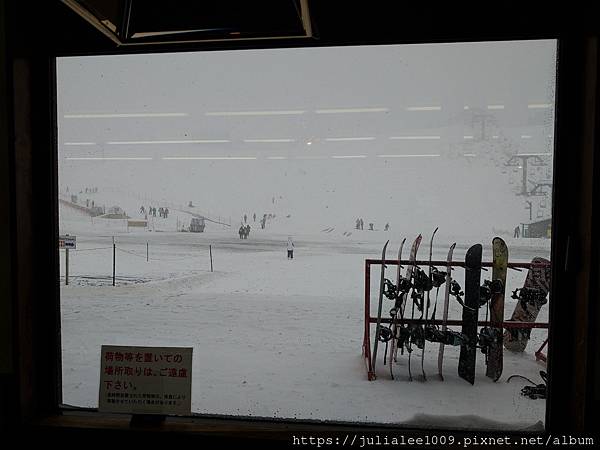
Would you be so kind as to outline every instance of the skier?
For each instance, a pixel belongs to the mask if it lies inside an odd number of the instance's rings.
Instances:
[[[140,209],[140,214],[144,214],[145,213],[145,209],[143,205],[142,205]]]
[[[357,218],[356,221],[356,229],[359,230],[360,230],[360,218]]]
[[[248,225],[250,224],[246,225],[245,229],[245,233],[246,239],[248,238],[250,231],[250,225]]]
[[[385,227],[384,228],[385,231],[388,231],[390,227],[389,224],[390,223],[386,223]]]
[[[243,225],[241,225],[239,229],[239,235],[240,239],[243,239],[244,234],[245,230]]]
[[[294,244],[291,236],[288,236],[287,247],[287,255],[288,259],[293,259],[293,254]]]
[[[369,223],[369,229],[370,231],[374,231],[374,223]]]
[[[248,215],[244,214],[244,223],[247,223],[247,216]]]
[[[165,208],[164,211],[164,218],[167,218],[168,216],[169,211],[168,208]]]
[[[362,218],[360,218],[360,229],[363,230],[364,230],[364,222]]]
[[[520,232],[519,226],[517,226],[516,228],[515,226],[514,233],[514,238],[519,238]]]
[[[253,216],[253,221],[256,222],[256,213],[254,213]]]

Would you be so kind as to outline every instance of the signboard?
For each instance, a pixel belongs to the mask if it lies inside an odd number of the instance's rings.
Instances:
[[[65,235],[61,235],[60,237],[59,235],[59,249],[76,249],[76,236]]]
[[[103,346],[101,350],[101,364],[99,398],[99,411],[136,414],[191,415],[192,348],[160,347]]]

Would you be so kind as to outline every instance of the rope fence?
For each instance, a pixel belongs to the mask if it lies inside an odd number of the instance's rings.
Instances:
[[[60,281],[64,281],[65,286],[69,284],[69,279],[92,280],[111,280],[114,287],[117,281],[142,283],[152,281],[153,278],[149,278],[146,276],[125,276],[116,274],[117,259],[116,257],[117,251],[126,254],[139,258],[144,259],[148,262],[171,262],[190,261],[190,267],[196,267],[198,263],[199,258],[207,256],[207,265],[210,264],[210,271],[213,271],[212,245],[209,245],[208,252],[195,255],[188,255],[176,258],[160,257],[150,257],[150,249],[149,242],[145,242],[146,252],[142,253],[138,251],[130,250],[120,247],[115,242],[112,246],[74,249],[65,249],[65,274],[59,276]],[[69,250],[74,256],[81,252],[88,252],[101,251],[112,250],[111,254],[112,262],[112,276],[96,275],[73,275],[69,273]],[[167,244],[159,243],[155,245],[165,245]]]

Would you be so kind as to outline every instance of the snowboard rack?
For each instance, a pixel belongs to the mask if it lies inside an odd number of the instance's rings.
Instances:
[[[371,326],[377,323],[377,317],[371,316],[371,267],[383,264],[390,266],[399,266],[448,267],[448,261],[442,260],[429,262],[423,260],[411,261],[406,259],[400,260],[365,259],[365,292],[364,329],[362,348],[362,355],[366,364],[367,377],[369,381],[375,380],[377,376],[372,367]],[[441,319],[432,320],[401,318],[397,318],[396,323],[398,327],[399,333],[407,333],[405,340],[417,344],[423,339],[431,337],[430,341],[439,342],[435,339],[445,339],[446,345],[468,345],[459,332],[448,330],[447,336],[436,334],[435,329],[444,323]],[[548,323],[530,322],[504,321],[500,327],[504,329],[529,332],[535,328],[548,329]],[[478,327],[483,327],[478,337],[479,342],[474,344],[483,351],[486,346],[493,344],[496,335],[483,330],[499,326],[488,321],[478,321]],[[389,282],[392,287],[386,287],[390,299],[398,298],[401,293],[405,293],[414,287],[410,280],[402,279],[400,289]],[[549,267],[547,263],[508,262],[507,267],[514,270]],[[421,292],[432,289],[437,283],[425,275],[427,279],[416,280],[414,284],[420,283]],[[458,299],[464,294],[459,284],[452,279],[451,294]],[[393,319],[381,317],[380,334],[384,329],[383,324],[391,325]],[[462,320],[446,320],[446,326],[462,326]],[[464,261],[453,261],[449,266],[466,268]],[[491,295],[497,288],[492,280],[488,286]],[[494,266],[491,262],[481,262],[482,269]],[[524,293],[530,298],[538,300],[538,296],[533,293]],[[523,295],[522,290],[516,290],[513,295]],[[388,340],[394,337],[383,332]]]
[[[546,338],[546,339],[542,344],[539,349],[535,352],[535,356],[537,361],[542,361],[547,364],[547,356],[543,353],[543,349],[547,346],[548,342],[548,338]]]

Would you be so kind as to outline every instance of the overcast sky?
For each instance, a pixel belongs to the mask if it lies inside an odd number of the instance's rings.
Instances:
[[[465,167],[489,163],[489,153],[552,152],[553,111],[556,62],[556,41],[513,42],[256,50],[120,56],[60,58],[58,62],[59,173],[61,186],[119,186],[181,203],[193,199],[225,215],[254,202],[264,205],[274,192],[284,192],[296,205],[338,186],[344,192],[342,180],[351,176],[363,184],[386,178],[384,171],[399,166],[438,179],[448,176],[441,158],[470,158]],[[485,131],[475,113],[485,115]],[[358,195],[353,188],[338,197]],[[488,141],[474,144],[484,132]],[[439,164],[439,172],[423,172]]]

